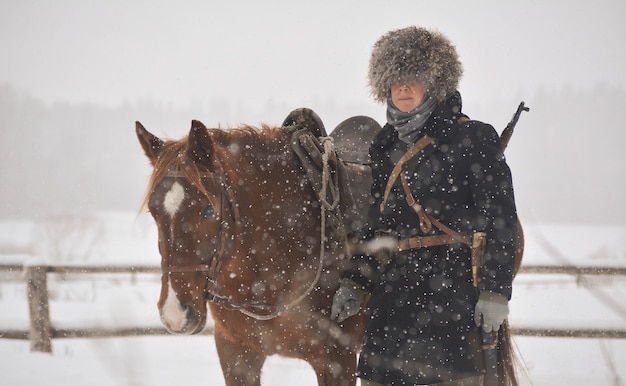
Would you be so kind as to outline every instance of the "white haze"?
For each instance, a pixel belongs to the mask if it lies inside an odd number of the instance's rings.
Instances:
[[[314,109],[330,129],[348,116],[364,114],[383,122],[385,109],[371,100],[366,85],[367,64],[372,43],[386,31],[414,24],[439,29],[455,43],[466,70],[460,86],[465,112],[502,130],[522,99],[532,110],[523,114],[506,155],[512,168],[520,214],[527,221],[626,223],[626,166],[623,149],[626,145],[626,45],[625,2],[621,0],[586,2],[564,0],[544,1],[331,1],[302,2],[286,1],[110,1],[104,2],[11,0],[0,2],[0,134],[1,160],[0,217],[30,217],[51,213],[102,210],[137,210],[150,171],[133,134],[135,119],[158,134],[179,137],[187,133],[191,119],[199,119],[209,126],[270,123],[278,125],[291,109],[304,106]]]

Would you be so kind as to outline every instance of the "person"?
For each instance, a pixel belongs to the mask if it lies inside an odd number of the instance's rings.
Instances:
[[[457,90],[463,70],[455,48],[442,33],[412,26],[386,33],[374,45],[369,64],[369,85],[374,99],[387,105],[387,123],[372,141],[369,149],[373,181],[371,193],[373,203],[369,209],[367,225],[361,231],[363,251],[352,256],[355,268],[348,271],[333,298],[331,317],[339,322],[359,312],[365,294],[371,295],[365,308],[366,322],[357,374],[363,385],[480,385],[485,371],[481,332],[497,331],[508,314],[514,268],[517,216],[510,170],[500,149],[499,137],[493,126],[470,119],[462,113],[461,95]],[[484,232],[486,239],[479,278],[472,277],[471,250],[467,241],[476,232]],[[385,255],[383,246],[391,235],[394,249]]]

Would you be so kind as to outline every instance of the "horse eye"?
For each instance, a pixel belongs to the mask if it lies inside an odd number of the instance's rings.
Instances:
[[[206,219],[213,217],[215,213],[213,206],[209,205],[206,207],[205,207],[201,213],[201,216]]]

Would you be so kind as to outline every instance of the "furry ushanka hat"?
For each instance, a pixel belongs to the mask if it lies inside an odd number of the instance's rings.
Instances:
[[[368,77],[371,93],[375,100],[382,103],[386,102],[390,94],[391,85],[411,81],[416,81],[424,87],[427,94],[441,102],[457,89],[463,70],[455,48],[445,36],[438,32],[412,26],[405,28],[391,31],[382,36],[374,45],[370,60]]]

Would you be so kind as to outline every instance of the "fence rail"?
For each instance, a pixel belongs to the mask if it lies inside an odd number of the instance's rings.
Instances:
[[[52,352],[51,340],[65,338],[94,338],[169,335],[165,328],[138,328],[134,327],[110,329],[95,328],[73,329],[55,329],[50,322],[47,277],[49,273],[62,274],[160,274],[160,268],[153,266],[116,266],[112,267],[100,266],[60,266],[7,264],[9,265],[0,265],[0,272],[24,272],[27,289],[30,317],[29,330],[8,330],[0,331],[0,338],[29,340],[31,351],[42,352]],[[626,330],[582,329],[513,328],[512,333],[518,336],[557,337],[626,339]],[[626,267],[587,267],[565,266],[522,266],[520,274],[549,274],[580,275],[613,275],[626,276]],[[201,334],[210,336],[213,332],[212,327],[207,327]]]
[[[626,267],[588,267],[566,266],[535,265],[537,266],[522,266],[520,269],[520,273],[527,274],[554,274],[579,275],[619,275],[626,276]]]

